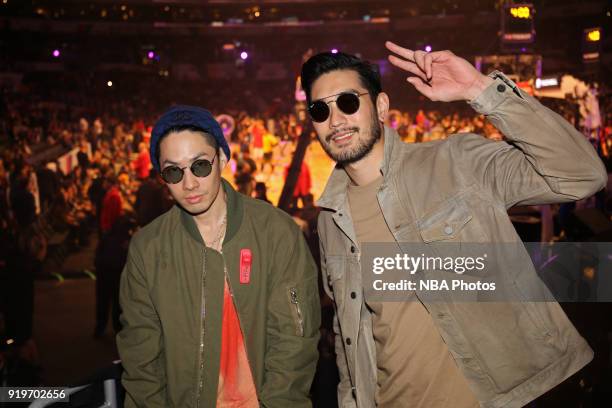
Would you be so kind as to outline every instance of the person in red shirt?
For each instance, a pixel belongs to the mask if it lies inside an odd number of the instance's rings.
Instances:
[[[148,149],[145,143],[141,142],[139,145],[139,153],[137,158],[133,163],[132,161],[132,166],[136,173],[137,178],[140,180],[145,180],[148,178],[151,166],[151,163],[149,154]]]
[[[123,213],[122,200],[120,191],[118,185],[117,177],[113,174],[107,176],[108,189],[104,197],[102,204],[100,220],[100,229],[103,234],[109,232],[112,228],[115,222]]]
[[[254,122],[250,130],[251,134],[251,142],[253,154],[253,158],[257,161],[261,160],[263,156],[263,137],[266,131],[262,120],[258,119],[254,121]]]
[[[293,195],[292,207],[297,208],[298,199],[302,200],[303,207],[305,202],[304,199],[309,194],[312,186],[310,172],[309,168],[306,161],[302,161],[302,163],[298,177],[296,183]],[[285,170],[285,179],[289,172],[289,166]]]

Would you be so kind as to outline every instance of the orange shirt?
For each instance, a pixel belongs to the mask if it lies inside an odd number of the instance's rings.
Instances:
[[[258,408],[259,404],[253,378],[247,357],[244,340],[236,310],[230,293],[228,284],[226,279],[224,290],[224,298],[222,322],[222,336],[220,370],[217,398],[217,408]]]

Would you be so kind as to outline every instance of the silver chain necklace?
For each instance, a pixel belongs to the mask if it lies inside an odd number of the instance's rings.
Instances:
[[[216,237],[208,246],[216,250],[220,250],[219,245],[222,238],[225,234],[226,225],[227,221],[227,211],[224,216]]]

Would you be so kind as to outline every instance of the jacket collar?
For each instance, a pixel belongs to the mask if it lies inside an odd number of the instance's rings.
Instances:
[[[227,200],[227,228],[224,240],[223,242],[226,243],[236,234],[242,223],[243,215],[243,199],[239,193],[235,191],[228,181],[223,178],[221,180],[221,184],[226,194]],[[204,244],[203,240],[192,215],[187,212],[179,206],[176,206],[179,208],[181,216],[181,223],[192,238],[201,243]]]
[[[318,206],[338,211],[345,203],[347,187],[350,179],[343,167],[336,165],[331,174],[324,190],[320,198],[317,202]],[[386,180],[392,165],[396,160],[399,155],[398,145],[402,143],[396,131],[388,126],[384,126],[384,137],[383,141],[384,147],[384,153],[383,160],[379,169]]]

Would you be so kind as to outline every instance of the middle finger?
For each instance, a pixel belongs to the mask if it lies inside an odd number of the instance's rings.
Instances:
[[[423,73],[426,73],[425,64],[425,57],[426,53],[424,51],[418,50],[414,52],[414,59],[416,64]]]

